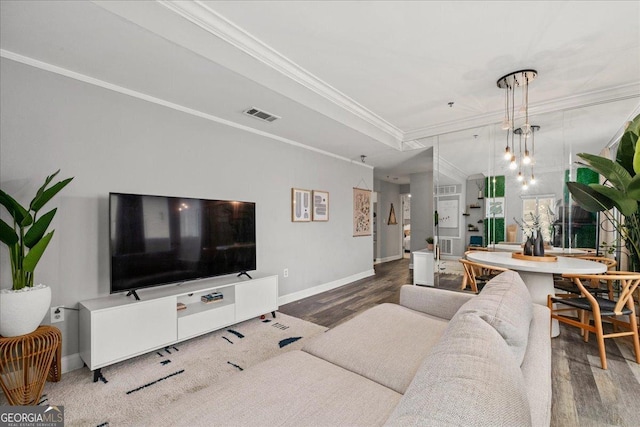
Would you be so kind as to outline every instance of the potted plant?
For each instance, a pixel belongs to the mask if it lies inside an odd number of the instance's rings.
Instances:
[[[433,247],[434,241],[433,237],[429,237],[427,238],[426,239],[427,245],[427,249],[429,250],[433,250]]]
[[[49,309],[51,298],[51,291],[49,287],[41,284],[34,287],[34,272],[37,265],[54,234],[53,230],[47,233],[47,229],[55,215],[57,207],[38,217],[39,210],[74,178],[68,178],[48,187],[60,170],[47,177],[36,193],[28,208],[22,206],[4,191],[0,190],[0,203],[8,212],[13,220],[13,227],[0,219],[0,240],[8,247],[13,284],[12,289],[0,289],[0,335],[9,337],[27,334],[35,330],[39,325]]]
[[[606,180],[604,184],[591,184],[587,185],[576,182],[567,182],[567,186],[577,204],[584,209],[590,212],[601,212],[613,226],[628,251],[629,259],[629,270],[634,271],[640,271],[640,147],[638,140],[640,133],[640,115],[638,115],[628,125],[620,141],[615,161],[600,156],[583,153],[577,155],[585,162],[578,162],[603,176]],[[611,211],[615,207],[622,215],[624,220],[619,220]]]

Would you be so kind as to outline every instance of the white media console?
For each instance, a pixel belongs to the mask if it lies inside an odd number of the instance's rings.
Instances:
[[[278,310],[278,275],[252,278],[226,277],[186,283],[179,285],[170,285],[138,291],[141,300],[119,294],[80,302],[80,357],[94,373],[94,382],[100,378],[100,368],[210,332],[271,312]],[[223,293],[223,300],[206,304],[200,297],[215,291]],[[187,309],[177,310],[177,303],[184,303]]]

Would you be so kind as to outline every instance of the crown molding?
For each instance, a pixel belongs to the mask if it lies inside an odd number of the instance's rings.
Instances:
[[[256,129],[194,109],[140,92],[117,85],[70,70],[48,63],[3,49],[0,49],[0,57],[73,79],[79,81],[109,90],[191,115],[214,122],[284,143],[338,159],[366,168],[373,169],[373,166],[366,164],[310,146],[301,143],[290,139]]]
[[[633,83],[596,91],[589,92],[545,102],[530,104],[529,111],[530,116],[556,112],[566,111],[583,108],[640,97],[640,81]],[[412,130],[405,132],[403,142],[431,137],[501,123],[504,111],[495,111],[460,120],[445,122]]]
[[[397,143],[396,150],[403,138],[403,131],[396,127],[335,88],[325,82],[227,19],[200,1],[192,1],[158,0],[157,2],[169,10],[233,46],[265,65],[275,70],[288,78],[361,119],[392,137]]]
[[[460,183],[465,183],[468,178],[466,174],[454,165],[441,157],[438,157],[438,173],[444,175],[448,177],[456,180]]]

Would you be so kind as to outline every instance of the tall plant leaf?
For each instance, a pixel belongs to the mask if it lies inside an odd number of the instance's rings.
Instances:
[[[638,137],[632,132],[627,131],[623,135],[619,143],[618,148],[616,154],[616,162],[626,169],[632,176],[635,173],[633,165],[635,152],[637,148],[637,141]]]
[[[616,208],[625,216],[629,216],[636,212],[637,208],[638,202],[630,197],[614,188],[598,184],[590,184],[589,187],[612,200]]]
[[[24,242],[25,246],[31,249],[42,237],[45,233],[52,220],[55,215],[57,209],[56,207],[42,216],[31,226],[27,232],[24,237]]]
[[[72,177],[59,182],[54,185],[50,188],[44,191],[40,196],[35,198],[32,202],[30,208],[35,212],[39,211],[39,209],[43,206],[70,182],[74,179]]]
[[[623,166],[611,160],[601,156],[593,155],[586,153],[581,153],[577,155],[588,163],[590,168],[591,168],[605,177],[617,189],[623,192],[625,192],[631,180],[631,175]]]
[[[41,197],[44,192],[46,188],[53,179],[60,171],[61,170],[58,170],[46,178],[44,184],[39,188],[30,204],[30,209],[33,210],[33,205],[36,200]]]
[[[44,236],[34,247],[30,249],[26,256],[24,258],[22,267],[24,271],[33,273],[37,264],[42,256],[52,237],[53,237],[54,231],[52,231]]]
[[[640,175],[640,144],[639,144],[636,139],[635,155],[634,153],[633,162],[633,169],[636,174],[636,175]]]
[[[640,202],[640,174],[636,174],[638,175],[634,176],[627,189],[627,195],[635,200]]]
[[[30,215],[26,209],[21,206],[18,202],[6,193],[0,189],[0,204],[4,206],[12,217],[16,223],[21,224],[25,218],[29,217]]]
[[[584,209],[590,212],[597,212],[611,209],[614,205],[613,201],[606,196],[598,192],[587,185],[576,182],[567,182],[566,184],[575,201]]]
[[[17,243],[19,239],[13,228],[9,226],[6,222],[0,219],[0,241],[11,247]]]

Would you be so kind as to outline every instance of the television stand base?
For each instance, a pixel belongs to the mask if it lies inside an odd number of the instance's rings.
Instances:
[[[130,290],[126,295],[127,297],[132,295],[134,296],[136,300],[140,301],[141,300],[137,293],[136,294],[136,290]]]
[[[101,368],[99,368],[93,371],[93,382],[98,382],[96,381],[101,380],[106,383],[107,382],[105,378],[103,376],[101,370]]]
[[[237,276],[238,277],[242,277],[240,276],[246,275],[249,279],[253,279],[252,278],[246,271],[241,271]]]

